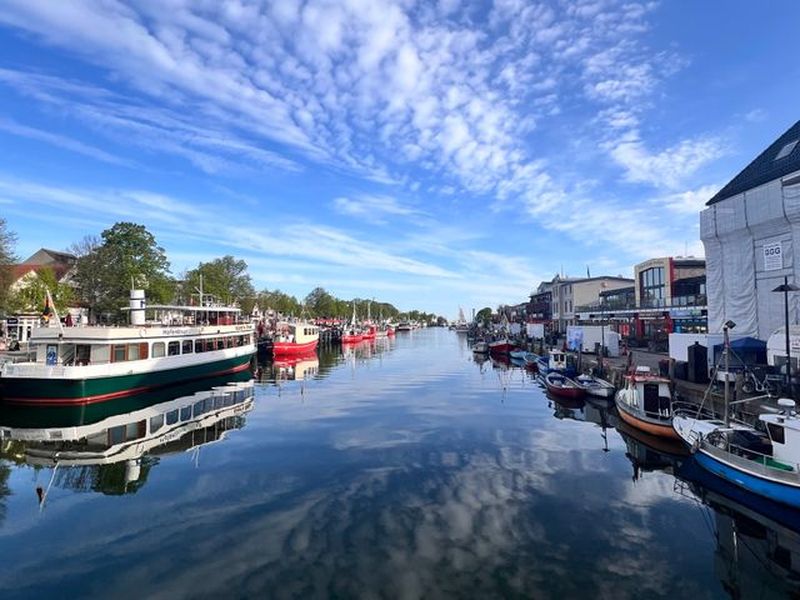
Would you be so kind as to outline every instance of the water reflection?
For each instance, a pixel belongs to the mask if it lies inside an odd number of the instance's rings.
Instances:
[[[48,408],[30,408],[14,414],[13,425],[0,420],[0,458],[16,465],[33,467],[38,472],[46,468],[50,472],[48,482],[36,489],[39,502],[44,503],[52,486],[75,491],[91,491],[114,495],[135,493],[147,482],[149,474],[161,456],[195,450],[204,445],[221,440],[227,431],[244,426],[244,414],[251,410],[254,402],[254,386],[249,374],[240,374],[143,395],[135,400],[136,410],[124,412],[131,403],[115,403],[121,412],[108,414],[112,407],[106,407],[102,419],[89,418],[68,426],[62,424],[64,412]]]

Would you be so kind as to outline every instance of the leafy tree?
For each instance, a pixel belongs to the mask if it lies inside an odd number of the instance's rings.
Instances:
[[[478,322],[488,323],[491,319],[492,313],[492,309],[489,307],[485,307],[480,310],[476,315],[475,320]]]
[[[142,225],[126,222],[120,222],[102,232],[100,245],[96,245],[90,240],[84,240],[86,253],[78,258],[74,280],[81,291],[81,297],[93,313],[102,312],[115,314],[128,303],[131,285],[145,289],[149,303],[167,302],[174,293],[174,286],[169,274],[169,264],[163,248],[158,245],[154,236]]]
[[[202,275],[203,290],[204,294],[211,294],[221,301],[226,304],[233,304],[247,298],[251,298],[256,294],[247,271],[247,263],[243,260],[237,260],[233,256],[227,255],[207,263],[200,263],[198,267],[188,272],[185,278],[185,289],[190,293],[195,293],[200,287],[200,279]]]
[[[46,267],[36,271],[35,275],[28,275],[24,283],[16,291],[12,292],[9,304],[14,312],[32,312],[44,309],[47,292],[49,290],[56,309],[62,317],[65,313],[65,310],[74,299],[74,289],[68,284],[59,282],[53,269]]]
[[[302,311],[302,307],[300,303],[296,298],[278,290],[272,291],[266,289],[258,294],[257,301],[261,310],[274,310],[284,315],[294,315],[299,316]]]
[[[14,248],[16,243],[16,235],[7,228],[6,220],[0,217],[0,314],[5,313],[8,308],[9,294],[12,281],[12,275],[11,266],[17,262],[17,258],[14,252]]]
[[[342,309],[337,304],[337,300],[330,294],[320,287],[317,287],[306,296],[304,303],[306,308],[313,316],[322,317],[328,317],[337,316],[337,309]]]

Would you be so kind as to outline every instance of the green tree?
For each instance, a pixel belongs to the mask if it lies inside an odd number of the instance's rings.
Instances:
[[[330,317],[337,316],[337,302],[335,298],[321,287],[317,287],[306,296],[304,303],[307,310],[311,315],[318,317]]]
[[[476,321],[486,323],[490,322],[492,314],[492,309],[489,307],[485,307],[478,311],[475,318]]]
[[[25,281],[16,291],[12,292],[9,304],[14,312],[32,312],[39,311],[44,308],[47,292],[49,290],[56,309],[60,316],[64,316],[66,308],[72,303],[74,296],[74,289],[68,284],[59,282],[53,269],[45,267],[32,274],[27,275]]]
[[[223,303],[232,305],[237,302],[241,304],[242,300],[251,298],[256,295],[247,270],[247,263],[243,260],[237,260],[233,256],[227,255],[206,263],[200,263],[198,267],[188,272],[185,278],[185,289],[190,293],[195,293],[200,287],[200,279],[202,275],[203,290],[204,294],[212,294]]]
[[[8,309],[10,287],[12,283],[12,265],[17,262],[17,258],[14,252],[17,236],[7,228],[6,220],[0,217],[0,315],[4,314]]]
[[[86,253],[78,259],[74,279],[81,291],[81,298],[95,315],[99,312],[117,315],[121,308],[127,305],[131,286],[144,289],[151,304],[169,301],[174,293],[174,284],[169,274],[169,264],[164,249],[158,245],[154,236],[142,225],[126,222],[121,222],[102,232],[99,245],[92,247],[91,241],[87,243]]]
[[[292,315],[299,316],[302,311],[302,307],[299,301],[293,296],[287,294],[279,290],[271,291],[266,289],[258,294],[257,301],[261,310],[274,310],[284,315]]]

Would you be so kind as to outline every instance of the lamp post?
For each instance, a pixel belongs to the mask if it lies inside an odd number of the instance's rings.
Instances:
[[[788,276],[784,276],[784,283],[771,291],[776,292],[782,292],[784,295],[785,339],[786,361],[786,370],[785,377],[786,387],[793,398],[794,395],[791,382],[791,365],[790,342],[789,315],[788,293],[800,290],[796,285],[788,283]]]

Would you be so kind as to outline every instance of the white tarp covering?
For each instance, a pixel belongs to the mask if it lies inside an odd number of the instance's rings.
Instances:
[[[526,325],[526,331],[528,338],[535,339],[544,339],[544,324],[538,323],[530,323]]]

